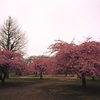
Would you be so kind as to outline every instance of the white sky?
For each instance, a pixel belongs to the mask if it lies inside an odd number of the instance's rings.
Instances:
[[[82,41],[84,40],[83,36],[87,37],[88,36],[93,37],[94,40],[99,40],[100,36],[100,0],[0,0],[0,25],[10,16],[13,18],[18,20],[19,26],[21,26],[24,32],[25,30],[29,40],[28,44],[28,48],[27,53],[29,56],[32,55],[40,55],[44,54],[47,50],[48,46],[56,42],[54,40],[60,39],[64,41],[69,42],[75,37],[75,42]]]

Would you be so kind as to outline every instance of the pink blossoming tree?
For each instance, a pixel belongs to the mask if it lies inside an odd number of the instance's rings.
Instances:
[[[78,45],[74,44],[73,42],[69,43],[63,42],[65,41],[58,40],[57,43],[54,44],[49,47],[49,48],[51,51],[51,53],[54,53],[54,51],[56,56],[55,60],[56,58],[56,63],[60,66],[59,69],[64,71],[68,70],[75,74],[77,74],[82,80],[82,84],[85,88],[86,86],[86,82],[85,78],[88,74],[89,75],[93,77],[96,76],[100,76],[100,42],[94,41],[90,41],[90,38],[86,38],[88,39],[84,42]]]
[[[24,72],[25,68],[25,66],[26,66],[23,58],[19,53],[15,53],[8,50],[0,50],[0,77],[1,83],[5,83],[5,79],[8,72]]]

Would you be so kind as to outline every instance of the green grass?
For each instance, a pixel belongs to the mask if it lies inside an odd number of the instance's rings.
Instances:
[[[35,77],[32,75],[26,75],[22,76],[10,75],[10,78],[6,80],[6,84],[2,85],[1,83],[0,86],[0,100],[100,100],[100,79],[96,79],[96,81],[92,81],[89,77],[87,80],[87,87],[85,88],[84,89],[81,85],[81,80],[76,78],[77,77],[72,78],[61,76],[53,77],[48,76],[44,76],[42,80],[39,79],[39,77]]]

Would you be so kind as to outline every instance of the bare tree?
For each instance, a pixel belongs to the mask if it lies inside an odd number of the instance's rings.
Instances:
[[[8,18],[0,28],[0,45],[1,49],[5,49],[15,52],[23,54],[25,54],[26,45],[27,43],[27,39],[25,33],[26,32],[22,32],[21,28],[18,26],[17,21],[13,19],[9,16]]]

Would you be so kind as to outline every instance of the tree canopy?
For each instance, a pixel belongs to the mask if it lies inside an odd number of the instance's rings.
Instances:
[[[13,51],[5,50],[0,50],[0,79],[2,83],[4,83],[6,76],[7,72],[16,72],[14,73],[19,72],[25,72],[26,65],[24,59],[21,54],[12,52]]]
[[[27,42],[27,39],[25,35],[25,31],[24,33],[22,30],[18,25],[17,21],[12,18],[9,16],[7,20],[0,26],[0,48],[2,49],[6,49],[14,52],[23,53],[24,55],[25,51]]]
[[[65,41],[58,40],[57,43],[51,45],[49,48],[51,50],[51,54],[52,53],[56,52],[55,56],[56,54],[55,60],[56,58],[56,63],[61,67],[57,67],[63,70],[64,71],[69,70],[73,73],[77,74],[82,80],[83,82],[83,80],[85,77],[85,76],[89,75],[93,77],[96,76],[100,76],[100,42],[98,41],[90,41],[90,38],[87,39],[87,40],[82,43],[78,45],[74,44],[73,42],[69,43],[63,42]],[[82,84],[86,85],[85,83]]]

